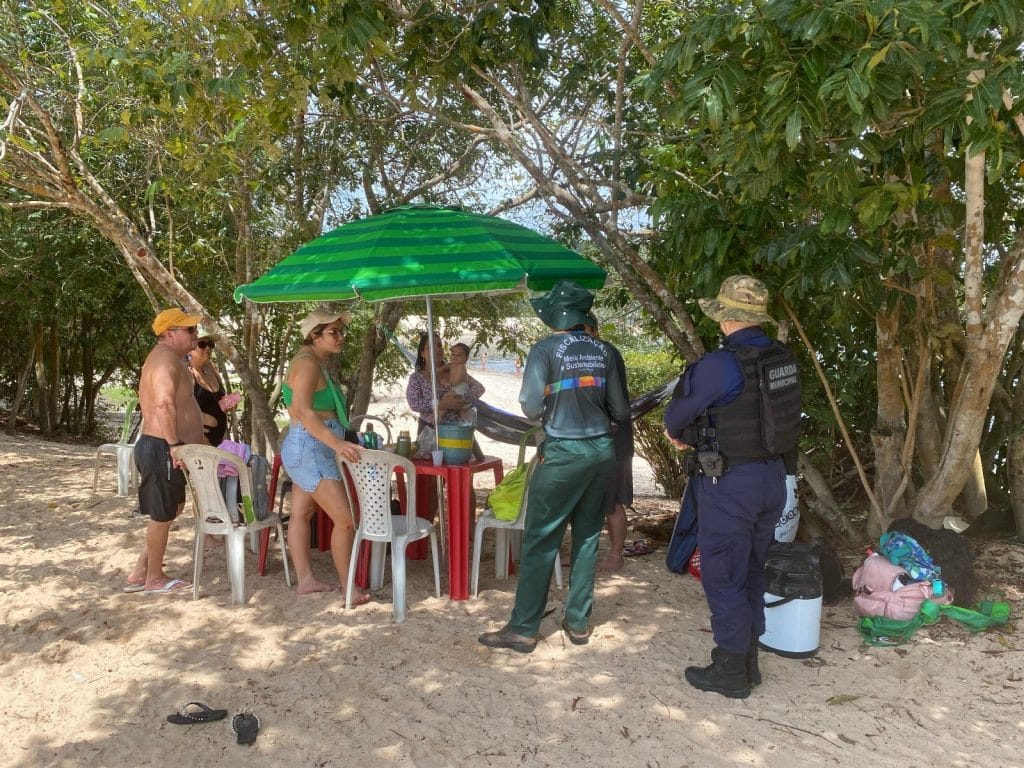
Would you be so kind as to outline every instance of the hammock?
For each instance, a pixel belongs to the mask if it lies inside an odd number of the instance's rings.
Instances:
[[[501,443],[517,445],[521,443],[529,430],[537,425],[523,417],[490,405],[481,400],[473,403],[477,410],[476,429],[491,439]],[[630,401],[630,420],[635,421],[652,410],[671,396],[679,379],[678,375],[660,387]],[[398,349],[411,365],[415,365],[416,353],[406,347],[392,334],[388,334]],[[525,439],[527,444],[536,445],[536,435],[531,435]]]

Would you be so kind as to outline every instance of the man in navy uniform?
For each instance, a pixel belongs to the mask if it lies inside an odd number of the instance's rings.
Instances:
[[[725,279],[716,298],[698,300],[703,313],[718,322],[725,337],[722,348],[710,352],[686,368],[665,413],[665,434],[677,449],[695,449],[690,460],[698,513],[698,544],[701,555],[701,580],[709,607],[715,644],[708,667],[687,667],[684,678],[694,687],[733,698],[745,698],[761,680],[757,657],[758,639],[764,632],[765,558],[785,503],[787,463],[794,472],[800,420],[800,379],[795,359],[786,346],[768,337],[761,324],[775,321],[767,314],[768,291],[762,282],[750,276],[740,275]]]

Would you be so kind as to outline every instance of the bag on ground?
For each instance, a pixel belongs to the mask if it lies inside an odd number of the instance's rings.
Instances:
[[[886,557],[892,563],[905,569],[914,581],[919,581],[936,578],[940,575],[940,570],[934,563],[932,558],[916,539],[901,531],[893,530],[882,534],[879,545],[879,552]]]
[[[941,605],[952,603],[951,589],[947,588],[942,595],[935,596],[932,581],[912,581],[906,569],[891,563],[887,558],[873,552],[856,571],[852,579],[854,608],[860,616],[882,616],[889,619],[908,620],[917,616],[923,602],[927,599]]]
[[[680,504],[680,507],[666,554],[666,565],[669,570],[678,573],[686,573],[691,565],[691,560],[697,547],[697,533],[698,529],[697,510],[695,495],[691,488],[691,483],[687,482]],[[699,579],[699,565],[696,574]]]

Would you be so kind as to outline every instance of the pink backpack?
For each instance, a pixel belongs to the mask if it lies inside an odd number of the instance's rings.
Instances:
[[[894,585],[899,585],[899,577],[908,575],[905,569],[891,563],[884,556],[874,553],[869,555],[853,575],[852,582],[854,608],[860,616],[883,616],[890,619],[907,620],[917,615],[924,600],[928,599],[938,604],[948,604],[952,602],[951,590],[948,585],[941,596],[935,596],[931,581],[912,582],[894,590]]]

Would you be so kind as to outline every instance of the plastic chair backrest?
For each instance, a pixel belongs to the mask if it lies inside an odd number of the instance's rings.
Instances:
[[[236,455],[213,447],[194,444],[189,444],[179,449],[178,454],[182,458],[190,484],[200,509],[196,510],[197,516],[202,515],[206,526],[217,525],[208,518],[217,517],[227,525],[245,524],[238,506],[226,504],[217,473],[217,468],[220,463],[227,463],[234,467],[237,473],[242,506],[248,500],[252,505],[252,490],[248,471],[244,462]]]
[[[134,418],[134,413],[137,407],[137,401],[129,408],[126,403],[125,413],[122,425],[121,433],[118,442],[123,443],[128,443],[130,439]]]
[[[416,517],[413,507],[416,496],[415,482],[416,478],[414,465],[409,460],[386,451],[364,450],[359,462],[351,462],[339,456],[338,461],[351,480],[346,486],[355,496],[353,507],[358,506],[360,518],[359,526],[365,538],[390,541],[392,537],[391,480],[397,466],[404,470],[407,489],[407,521]],[[408,533],[412,529],[408,527],[399,534]]]
[[[531,441],[534,446],[539,447],[544,441],[546,434],[541,426],[534,426],[525,431],[519,443],[519,449],[517,462],[517,466],[522,466],[525,462],[525,458],[527,446]]]
[[[520,504],[519,513],[516,519],[516,524],[525,524],[525,516],[529,493],[529,488],[532,475],[539,463],[539,458],[536,454],[530,461],[527,466],[527,473],[522,498]]]

